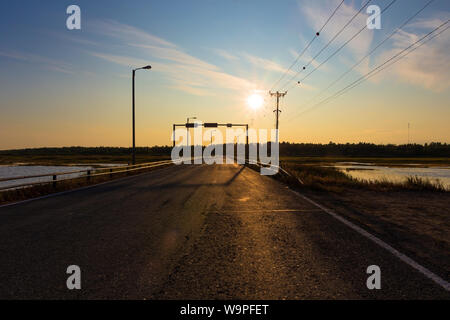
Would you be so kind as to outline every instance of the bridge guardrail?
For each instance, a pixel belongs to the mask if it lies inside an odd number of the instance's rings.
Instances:
[[[265,164],[258,161],[245,159],[245,163],[248,164],[256,165],[260,167],[274,167],[276,168],[283,173],[291,178],[296,179],[299,183],[304,184],[304,182],[299,178],[293,175],[284,169],[280,166],[275,166],[271,164]]]
[[[52,180],[30,182],[0,187],[0,191],[2,191],[24,187],[30,187],[36,185],[50,184],[54,184],[54,185],[58,182],[84,178],[88,180],[92,177],[107,175],[112,176],[114,174],[130,172],[144,169],[166,165],[171,164],[178,161],[166,160],[161,161],[157,161],[140,164],[132,165],[119,166],[111,168],[97,168],[91,169],[77,170],[65,172],[57,172],[44,174],[40,174],[24,176],[18,176],[6,178],[1,178],[0,182],[30,179],[35,178],[52,177]],[[75,174],[78,173],[85,173],[85,175],[81,175],[76,177],[72,177],[64,179],[56,179],[60,176]]]
[[[125,173],[150,168],[171,164],[178,162],[183,162],[183,158],[178,160],[167,160],[150,162],[141,164],[120,166],[112,168],[101,168],[78,170],[63,172],[58,172],[24,176],[18,176],[6,178],[0,178],[0,182],[47,177],[52,177],[52,180],[30,182],[0,187],[0,191],[2,191],[25,187],[29,187],[37,185],[52,184],[55,186],[57,182],[72,180],[76,179],[85,178],[89,181],[93,177],[108,175],[112,176],[112,175],[120,173]],[[302,184],[304,183],[298,178],[294,176],[280,166],[275,166],[262,163],[258,161],[245,159],[245,164],[256,165],[260,167],[264,167],[271,166],[276,168],[286,175],[297,180]],[[58,176],[63,176],[78,173],[85,173],[85,175],[63,179],[58,179]]]

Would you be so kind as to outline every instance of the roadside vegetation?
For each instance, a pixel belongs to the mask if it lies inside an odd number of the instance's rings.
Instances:
[[[314,164],[307,164],[290,161],[284,161],[281,166],[295,177],[301,180],[303,184],[298,183],[295,179],[291,179],[290,183],[298,184],[298,187],[324,191],[338,192],[343,192],[350,188],[353,189],[358,189],[362,188],[374,191],[389,191],[402,190],[421,191],[444,192],[450,191],[439,181],[435,181],[415,176],[407,177],[404,182],[393,182],[385,179],[372,181],[356,179],[333,167],[325,166]]]
[[[332,163],[319,159],[308,160],[296,158],[289,161],[285,159],[280,165],[294,177],[278,174],[275,178],[280,179],[291,188],[312,199],[388,243],[436,273],[445,277],[450,269],[450,260],[448,254],[450,247],[450,222],[449,218],[450,190],[446,189],[441,183],[413,176],[406,178],[401,184],[385,180],[371,182],[358,180],[331,166]],[[373,159],[354,159],[348,158],[343,161],[365,162],[376,163]],[[390,164],[391,159],[374,159]],[[448,160],[441,159],[441,164],[448,166]],[[296,179],[302,179],[303,185]],[[415,160],[409,163],[419,163]],[[428,165],[429,161],[422,164]]]
[[[334,164],[340,162],[357,162],[369,164],[390,166],[391,167],[404,167],[408,165],[414,164],[418,167],[446,166],[450,166],[450,157],[355,157],[333,156],[284,156],[280,156],[280,160],[285,163],[291,162],[295,163],[304,164],[325,165]]]

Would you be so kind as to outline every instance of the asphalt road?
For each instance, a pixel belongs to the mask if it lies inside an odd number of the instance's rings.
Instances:
[[[423,299],[449,298],[449,293],[385,250],[298,196],[278,182],[248,168],[236,165],[186,165],[171,167],[73,192],[6,207],[0,207],[0,298],[36,299],[40,298],[67,299],[264,299],[394,299],[418,298]],[[66,286],[66,270],[69,265],[77,265],[81,267],[82,290],[68,290]],[[366,286],[366,267],[377,264],[381,269],[381,290],[369,290]]]

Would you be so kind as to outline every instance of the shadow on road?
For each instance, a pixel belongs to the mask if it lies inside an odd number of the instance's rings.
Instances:
[[[177,182],[145,186],[140,188],[147,190],[155,189],[155,190],[175,188],[186,188],[206,186],[227,186],[231,185],[242,172],[246,168],[242,164],[239,169],[234,173],[232,177],[225,181],[214,181],[214,178],[220,178],[223,176],[215,175],[207,176],[203,176],[199,178],[200,182],[191,182],[181,183]]]

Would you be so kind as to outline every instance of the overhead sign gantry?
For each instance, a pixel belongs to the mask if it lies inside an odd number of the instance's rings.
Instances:
[[[208,128],[212,128],[225,127],[229,128],[234,127],[245,127],[246,129],[246,145],[248,146],[249,142],[248,129],[248,124],[239,124],[227,123],[223,124],[219,123],[187,123],[183,124],[173,124],[173,146],[175,146],[175,133],[176,127],[184,127],[188,129],[191,128],[201,127]]]

